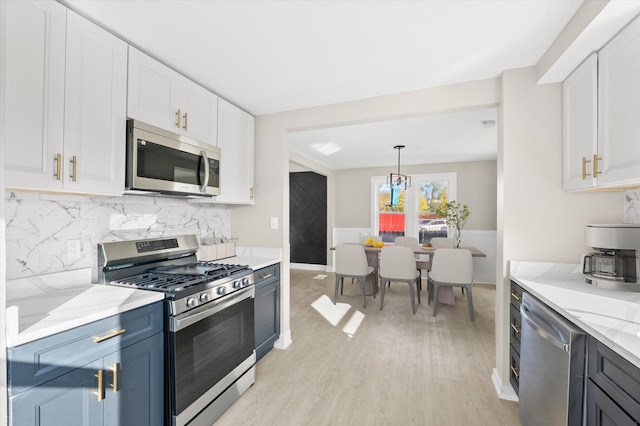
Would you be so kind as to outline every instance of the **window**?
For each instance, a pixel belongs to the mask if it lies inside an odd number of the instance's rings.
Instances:
[[[392,191],[387,182],[387,177],[372,177],[372,198],[373,202],[372,211],[372,221],[375,234],[381,236],[384,242],[393,242],[397,236],[416,236],[420,243],[429,242],[434,236],[447,236],[447,227],[444,219],[436,217],[436,210],[441,203],[454,200],[457,182],[455,173],[436,174],[412,175],[412,186],[404,190]],[[397,197],[397,202],[390,206],[391,196]]]

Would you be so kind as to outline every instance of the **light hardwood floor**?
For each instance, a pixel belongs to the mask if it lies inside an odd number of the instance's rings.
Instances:
[[[516,403],[498,399],[491,381],[491,375],[495,360],[494,323],[495,291],[493,286],[481,285],[474,287],[475,322],[469,322],[467,299],[455,288],[456,306],[439,305],[437,318],[432,317],[431,306],[427,304],[426,285],[422,292],[423,301],[412,316],[407,284],[395,283],[386,291],[384,309],[380,312],[380,297],[367,296],[367,307],[362,309],[362,298],[353,295],[353,285],[346,279],[344,293],[337,301],[352,305],[335,327],[310,305],[323,295],[333,297],[335,276],[329,272],[324,280],[313,279],[317,271],[291,270],[291,326],[293,343],[285,350],[274,349],[257,364],[256,383],[216,422],[216,426],[235,425],[520,425]],[[353,336],[342,329],[357,310],[365,315]]]

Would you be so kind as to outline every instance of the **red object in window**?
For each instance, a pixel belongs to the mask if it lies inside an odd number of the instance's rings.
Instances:
[[[405,214],[397,214],[379,213],[379,232],[403,232],[405,228]]]

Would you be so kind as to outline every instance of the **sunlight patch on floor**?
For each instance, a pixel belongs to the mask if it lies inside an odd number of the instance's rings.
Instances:
[[[325,278],[329,275],[325,274],[319,274],[315,276],[314,275],[313,279],[320,280],[326,279]]]
[[[315,301],[310,305],[334,326],[336,326],[348,311],[351,307],[351,305],[343,303],[338,303],[334,305],[332,300],[326,295],[322,295]]]
[[[357,331],[365,316],[362,312],[356,310],[342,330],[344,332],[350,337],[353,337]]]

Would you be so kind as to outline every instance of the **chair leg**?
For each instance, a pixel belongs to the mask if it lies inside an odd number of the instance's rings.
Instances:
[[[365,284],[365,277],[360,277],[358,279],[361,285],[362,296],[363,300],[363,309],[366,308],[366,303]]]
[[[416,312],[415,299],[413,286],[413,282],[410,282],[409,285],[410,293],[411,305],[412,309],[412,313],[415,315]]]
[[[340,282],[341,278],[337,275],[336,274],[335,289],[334,297],[333,301],[334,305],[337,303],[338,291],[339,285],[340,287]]]
[[[469,287],[466,292],[467,292],[468,303],[469,307],[470,320],[473,322],[474,320],[474,313],[472,295],[472,287]]]
[[[440,288],[438,284],[433,283],[434,297],[433,295],[434,299],[433,301],[434,303],[433,312],[433,316],[434,318],[437,314],[438,299],[439,295],[439,290]]]
[[[383,284],[380,287],[381,294],[380,305],[380,310],[383,310],[384,298],[385,290],[385,286],[386,282],[382,280],[381,284]]]
[[[343,295],[344,278],[345,277],[341,277],[340,284],[340,294]],[[353,282],[353,277],[352,280]]]
[[[418,277],[417,280],[416,284],[417,290],[418,303],[421,304],[421,298],[420,294],[421,286],[419,288],[419,283],[421,283],[421,277]],[[412,283],[411,285],[413,285]]]

